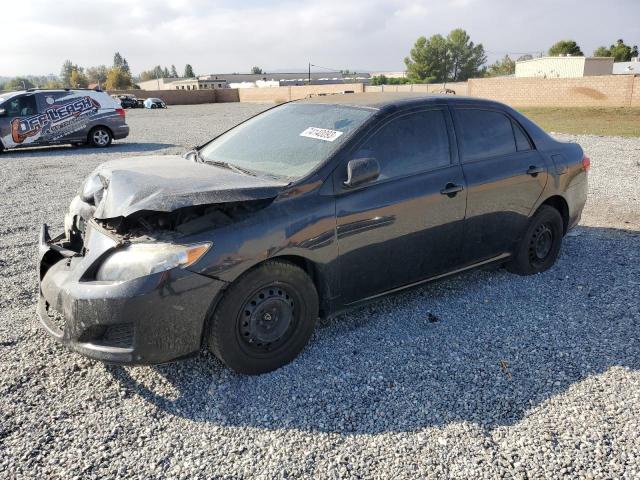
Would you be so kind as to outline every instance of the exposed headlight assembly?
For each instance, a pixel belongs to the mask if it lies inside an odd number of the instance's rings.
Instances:
[[[180,267],[184,268],[197,262],[211,247],[211,242],[198,244],[184,245],[161,243],[147,243],[131,244],[124,248],[116,250],[106,258],[96,273],[96,280],[102,281],[121,282]]]
[[[83,201],[84,201],[97,206],[101,200],[104,193],[104,190],[107,186],[106,182],[100,175],[96,174],[86,179],[81,192],[80,195]]]

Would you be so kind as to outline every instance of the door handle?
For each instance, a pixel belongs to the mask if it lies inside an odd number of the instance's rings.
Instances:
[[[448,182],[444,188],[440,190],[441,195],[446,195],[450,197],[450,198],[455,197],[457,193],[463,190],[465,188],[461,185],[457,185],[451,182]]]
[[[536,178],[537,174],[541,173],[545,171],[544,167],[538,167],[534,165],[530,165],[526,173]]]

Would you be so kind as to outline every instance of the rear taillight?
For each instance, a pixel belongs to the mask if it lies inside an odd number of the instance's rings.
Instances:
[[[125,118],[125,110],[121,108],[117,108],[119,109],[116,109],[116,113],[122,117]]]
[[[585,154],[583,154],[582,164],[582,168],[584,171],[588,171],[590,167],[590,158]]]

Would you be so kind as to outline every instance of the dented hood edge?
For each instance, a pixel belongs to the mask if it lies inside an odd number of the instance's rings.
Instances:
[[[92,216],[98,219],[106,219],[129,216],[140,211],[170,212],[184,207],[222,203],[236,202],[274,198],[288,185],[286,181],[247,175],[207,164],[197,163],[177,155],[157,155],[111,161],[100,165],[86,180],[79,194],[81,200],[95,206]]]

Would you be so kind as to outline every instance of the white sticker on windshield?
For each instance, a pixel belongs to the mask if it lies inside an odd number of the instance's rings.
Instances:
[[[332,142],[344,133],[344,132],[327,129],[315,127],[309,127],[300,134],[300,136],[318,139],[326,141]]]

